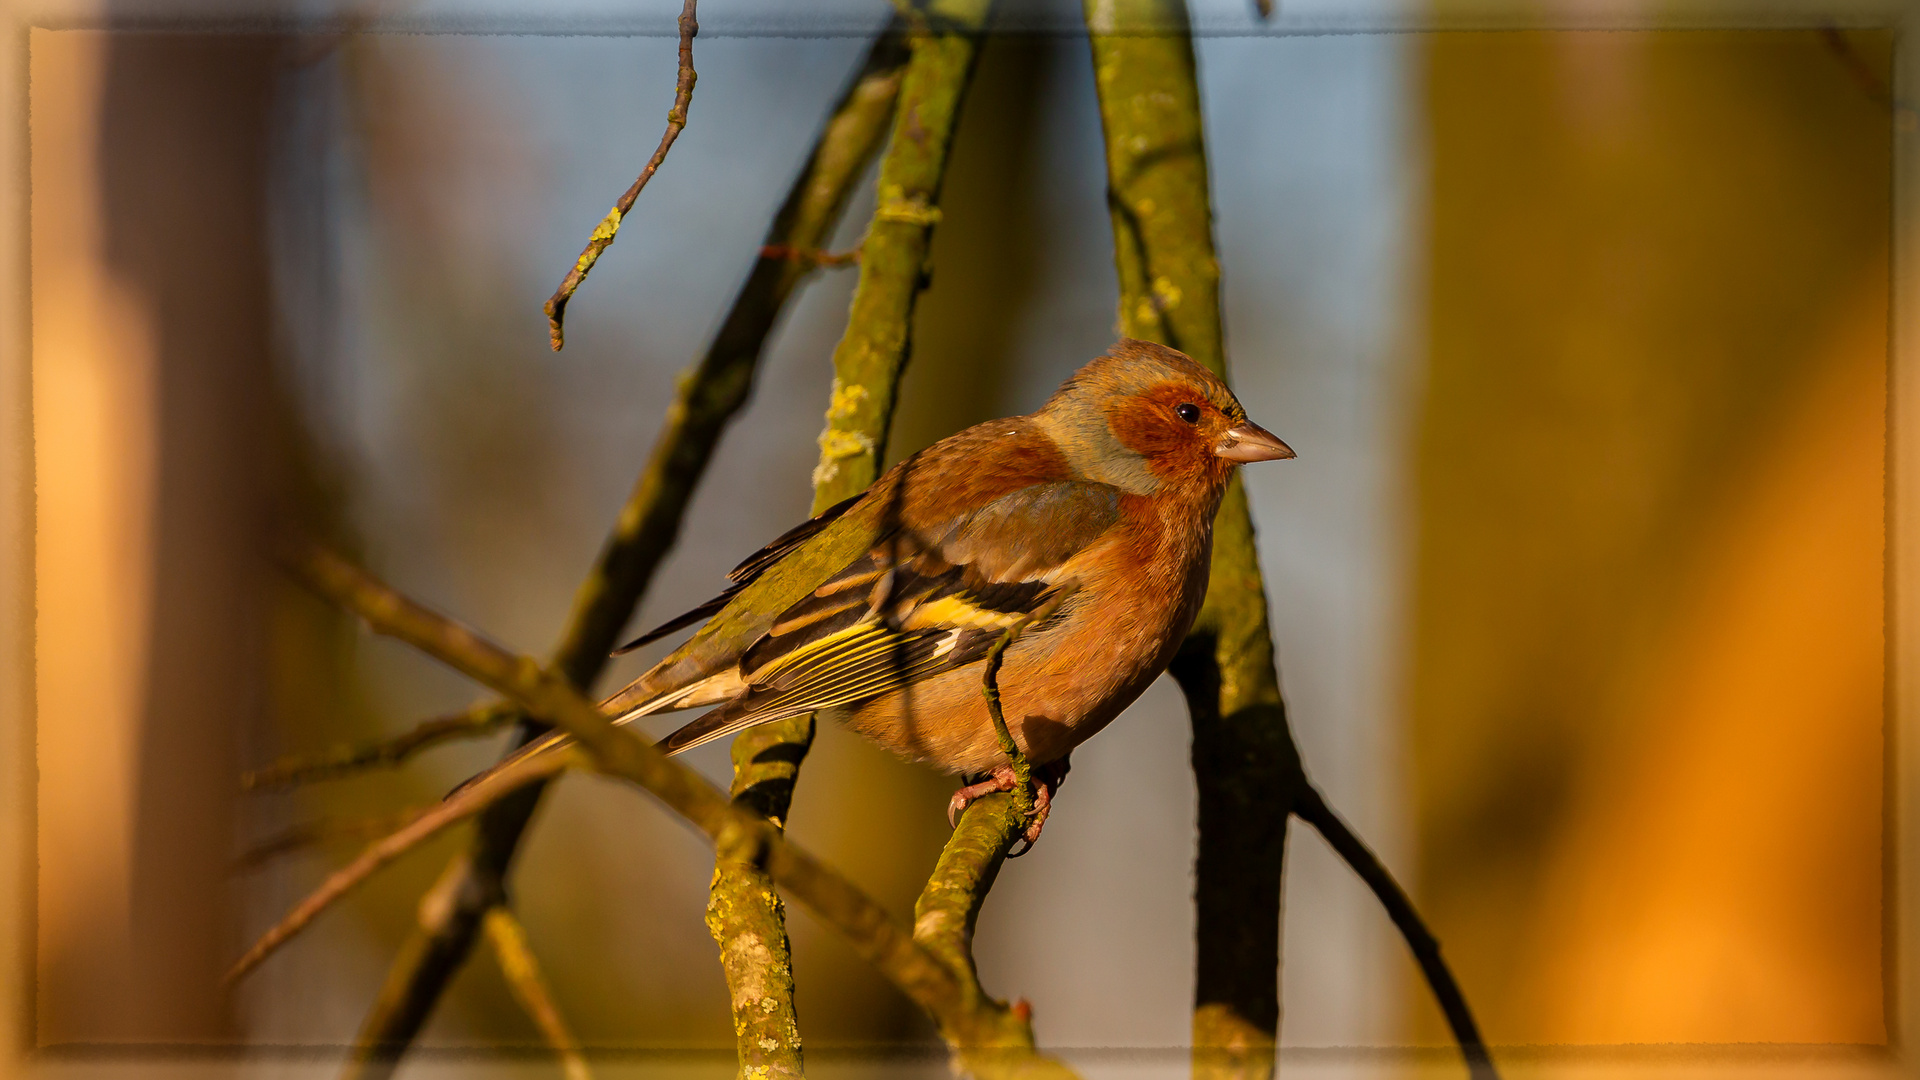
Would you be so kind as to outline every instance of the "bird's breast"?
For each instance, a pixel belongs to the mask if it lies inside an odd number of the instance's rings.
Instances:
[[[1045,626],[1023,635],[1007,652],[998,680],[1008,727],[1027,755],[1039,764],[1056,760],[1105,726],[1138,697],[1164,669],[1197,615],[1206,587],[1211,531],[1171,529],[1154,516],[1118,528],[1075,560],[1076,592]],[[962,774],[984,772],[1003,759],[982,692],[983,664],[975,662],[860,705],[848,713],[848,725],[903,756]]]

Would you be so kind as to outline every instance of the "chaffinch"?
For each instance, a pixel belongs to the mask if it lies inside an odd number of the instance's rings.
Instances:
[[[619,723],[671,710],[719,706],[667,735],[659,747],[675,754],[755,725],[818,711],[906,758],[981,780],[956,792],[951,809],[1014,782],[982,695],[984,657],[1010,626],[1026,624],[1005,654],[998,678],[1007,728],[1042,777],[1030,840],[1035,839],[1070,752],[1130,705],[1167,666],[1198,612],[1206,590],[1214,515],[1235,465],[1295,456],[1282,441],[1253,423],[1223,381],[1175,349],[1125,338],[1072,375],[1036,413],[969,427],[901,461],[863,493],[794,528],[733,569],[726,592],[621,648],[626,652],[688,626],[705,623],[689,640],[601,705]],[[521,753],[551,750],[567,738],[556,732]]]

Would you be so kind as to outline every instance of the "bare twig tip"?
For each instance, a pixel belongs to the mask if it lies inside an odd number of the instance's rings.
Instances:
[[[604,250],[611,245],[625,216],[632,208],[640,193],[663,162],[685,124],[697,75],[693,67],[692,42],[698,31],[696,15],[697,0],[686,0],[678,22],[680,36],[678,72],[675,97],[669,112],[666,129],[656,149],[638,176],[607,215],[597,224],[581,254],[544,307],[549,323],[549,344],[553,351],[561,351],[564,345],[563,324],[565,306],[591,270]]]

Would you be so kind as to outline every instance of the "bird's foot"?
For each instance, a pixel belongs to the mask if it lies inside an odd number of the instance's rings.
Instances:
[[[1033,809],[1027,825],[1020,837],[1025,845],[1009,853],[1010,858],[1025,854],[1038,840],[1050,811],[1055,791],[1062,785],[1070,767],[1070,759],[1063,758],[1057,761],[1033,768]],[[1013,791],[1017,785],[1017,779],[1012,766],[1002,764],[985,778],[961,788],[954,793],[949,804],[949,823],[956,828],[959,816],[971,802],[987,794]]]
[[[975,800],[989,794],[1013,791],[1017,783],[1015,773],[1010,765],[1000,765],[984,778],[974,783],[966,785],[955,791],[950,800],[948,811],[950,827],[956,827],[959,815]]]

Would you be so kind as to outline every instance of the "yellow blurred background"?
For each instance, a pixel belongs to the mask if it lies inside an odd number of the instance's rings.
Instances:
[[[1399,174],[1419,208],[1404,227],[1404,308],[1373,316],[1404,328],[1391,358],[1405,397],[1378,452],[1391,463],[1389,628],[1369,644],[1390,684],[1378,824],[1495,1044],[1886,1044],[1886,491],[1892,35],[1797,31],[1429,33],[1400,44]],[[687,277],[662,301],[694,313],[598,352],[545,357],[532,312],[555,262],[520,206],[575,178],[542,131],[538,85],[488,72],[489,43],[378,38],[329,42],[37,31],[30,38],[39,855],[37,1037],[41,1045],[327,1043],[348,1038],[446,845],[391,872],[230,999],[216,977],[248,938],[352,849],[341,844],[247,875],[229,867],[244,846],[299,820],[380,813],[431,799],[493,752],[474,745],[415,768],[264,799],[237,795],[237,773],[279,753],[373,735],[473,700],[471,687],[351,628],[274,580],[257,559],[261,525],[289,503],[356,536],[378,568],[520,649],[542,652],[647,440],[671,371],[695,351],[748,253],[666,238]],[[993,42],[963,129],[899,440],[906,451],[983,417],[1024,409],[1111,333],[1110,251],[1097,233],[1050,234],[1049,129],[1028,106],[1079,74],[1085,43]],[[521,904],[571,1020],[595,1045],[711,1047],[729,1042],[723,992],[698,915],[708,862],[702,846],[629,793],[579,779],[546,808],[521,866]],[[719,459],[689,537],[698,571],[664,576],[649,614],[702,598],[714,573],[798,514],[846,280],[823,280],[791,322],[763,381],[743,450]],[[938,848],[945,782],[826,732],[795,812],[795,831],[902,912]],[[830,1045],[925,1044],[927,1027],[824,931],[801,917],[794,926],[809,1037]],[[485,960],[474,961],[429,1031],[440,1045],[537,1042]],[[298,313],[327,287],[371,295],[372,324],[337,330],[371,371],[344,391],[315,371]],[[1365,982],[1375,1045],[1444,1043],[1444,1027],[1396,952],[1390,977]],[[1313,401],[1316,357],[1274,346],[1228,312],[1241,382]],[[1050,371],[1017,369],[1041,296],[1066,292],[1088,317]],[[763,153],[733,146],[691,177],[786,176],[816,117],[801,109]],[[694,161],[753,105],[727,105],[719,68],[704,75],[683,153]],[[330,182],[372,225],[346,238],[284,210]],[[287,101],[317,101],[348,150],[294,153]],[[288,266],[286,251],[382,250],[374,281]],[[617,421],[567,410],[582,384],[632,368]],[[1006,883],[1024,913],[983,924],[983,940],[1084,898]],[[775,55],[830,91],[858,43]],[[1123,816],[1141,797],[1076,774],[1083,816]],[[1157,692],[1148,710],[1178,785],[1178,708]],[[610,268],[583,293],[578,338],[624,285]],[[1181,913],[1122,894],[1177,950]],[[1256,487],[1256,514],[1285,522],[1294,506]],[[1134,994],[1122,978],[1079,983],[1094,998]],[[1063,1038],[1105,1039],[1096,1017]],[[1064,273],[1051,247],[1089,253]],[[654,74],[671,42],[644,42]]]
[[[1415,464],[1416,587],[1409,619],[1408,721],[1424,901],[1496,1039],[1522,1043],[1717,1042],[1881,1043],[1886,1037],[1883,979],[1884,514],[1891,113],[1870,80],[1889,85],[1890,37],[1808,33],[1448,34],[1429,39],[1424,83],[1432,166],[1426,285],[1428,361]]]

